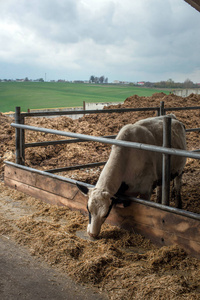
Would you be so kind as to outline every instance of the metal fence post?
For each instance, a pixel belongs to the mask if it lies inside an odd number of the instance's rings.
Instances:
[[[162,173],[162,204],[167,206],[169,205],[170,193],[170,172],[171,156],[168,154],[163,154]],[[163,147],[171,148],[171,118],[166,116],[163,120]]]
[[[21,145],[20,141],[21,137],[20,138],[21,133],[21,129],[17,128],[15,130],[15,136],[16,152],[16,162],[17,164],[21,164],[21,156],[20,149],[21,151],[20,143]],[[15,122],[18,124],[22,123],[21,122],[20,107],[16,107],[15,110]]]
[[[160,104],[160,113],[159,114],[160,116],[165,115],[164,101],[161,101]]]
[[[25,163],[25,130],[23,129],[21,129],[20,136],[20,160],[21,160],[20,164],[24,165]],[[22,115],[21,118],[20,122],[23,126],[24,124],[24,118]]]

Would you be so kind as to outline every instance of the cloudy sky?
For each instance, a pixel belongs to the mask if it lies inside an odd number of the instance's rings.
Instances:
[[[30,79],[45,78],[45,72],[47,80],[58,79],[73,80],[77,79],[86,80],[92,75],[108,77],[109,82],[115,80],[134,81],[156,81],[172,79],[176,81],[183,81],[189,79],[195,82],[200,82],[200,13],[182,0],[70,0],[0,0],[0,79],[12,79],[28,77]]]

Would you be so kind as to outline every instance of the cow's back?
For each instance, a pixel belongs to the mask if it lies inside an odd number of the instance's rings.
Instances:
[[[163,146],[163,119],[167,117],[171,118],[172,123],[171,124],[171,147],[178,149],[186,149],[186,144],[185,129],[183,124],[175,118],[177,117],[172,114],[166,116],[154,117],[141,120],[133,124],[129,124],[124,126],[120,131],[117,137],[117,139],[142,143],[146,143],[159,146]]]
[[[183,124],[179,121],[178,121],[174,115],[170,115],[166,116],[162,116],[144,119],[139,121],[134,124],[129,124],[124,126],[120,131],[116,139],[159,146],[163,146],[163,119],[167,117],[171,117],[172,122],[171,131],[171,142],[172,148],[181,149],[186,149],[186,145],[185,130]],[[143,193],[145,185],[149,191],[151,186],[156,182],[161,182],[162,172],[162,154],[155,152],[139,150],[132,148],[128,150],[122,150],[118,147],[114,150],[121,152],[121,156],[127,156],[128,163],[126,168],[126,172],[124,176],[124,181],[132,185],[134,190],[142,190]],[[171,173],[172,177],[173,177],[182,173],[186,160],[184,157],[177,156],[171,155]]]

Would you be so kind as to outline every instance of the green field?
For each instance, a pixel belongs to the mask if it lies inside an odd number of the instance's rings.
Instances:
[[[88,102],[117,102],[123,101],[128,97],[136,94],[140,96],[151,96],[153,93],[162,91],[168,94],[168,92],[161,90],[144,88],[125,85],[99,85],[89,84],[67,83],[31,82],[0,82],[0,112],[5,112],[14,111],[16,106],[20,106],[22,111],[27,111],[27,109],[57,108],[59,108],[83,106],[83,101]]]

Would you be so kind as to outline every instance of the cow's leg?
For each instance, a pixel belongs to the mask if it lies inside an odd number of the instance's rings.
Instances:
[[[162,186],[157,186],[156,191],[156,201],[157,203],[161,203],[162,197]]]
[[[174,180],[174,186],[172,190],[172,196],[175,200],[175,207],[178,208],[182,208],[181,192],[182,176],[182,174],[178,175]]]

